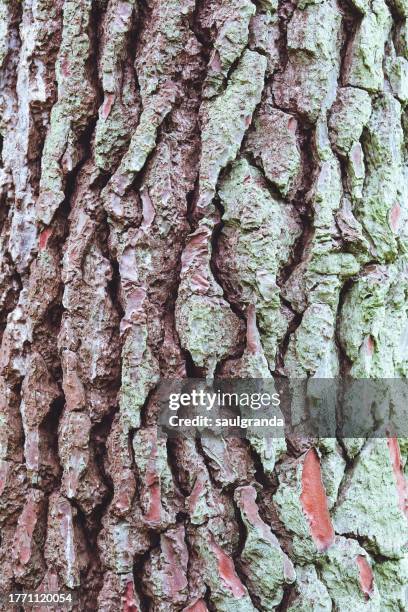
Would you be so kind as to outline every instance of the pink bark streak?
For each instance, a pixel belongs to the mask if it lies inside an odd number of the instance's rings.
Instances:
[[[261,351],[261,347],[256,322],[256,313],[255,306],[251,304],[247,309],[247,350],[252,354],[256,354]]]
[[[109,115],[113,105],[115,98],[114,94],[108,94],[105,99],[102,106],[101,115],[103,119],[107,119]]]
[[[119,487],[119,491],[116,502],[115,506],[119,513],[126,513],[130,509],[134,494],[134,481],[132,476],[129,476],[129,472],[127,470],[122,476]]]
[[[375,344],[373,339],[371,335],[368,335],[366,339],[366,350],[367,354],[371,357],[374,353],[375,348]]]
[[[19,560],[22,565],[26,565],[30,559],[31,553],[31,543],[33,534],[37,519],[38,506],[33,499],[29,499],[22,512],[19,522],[16,535],[16,550]]]
[[[256,501],[256,489],[252,486],[246,486],[241,488],[240,489],[240,497],[239,504],[246,516],[248,521],[255,527],[259,529],[264,539],[269,542],[273,546],[279,549],[280,547],[278,540],[266,523],[261,519]],[[283,559],[284,573],[285,578],[291,580],[295,579],[294,571],[293,567],[285,555]]]
[[[182,254],[182,272],[184,272],[194,263],[197,268],[201,264],[206,264],[207,258],[206,260],[208,249],[208,241],[212,231],[207,227],[197,229],[191,236],[187,245]]]
[[[189,268],[194,266],[195,270],[191,278],[191,286],[193,290],[199,293],[206,293],[210,286],[207,276],[207,271],[208,246],[211,234],[211,230],[206,226],[195,231],[192,235],[182,255],[182,274],[186,273]]]
[[[390,214],[390,223],[391,229],[395,232],[397,232],[401,213],[401,208],[400,206],[397,202],[392,208]]]
[[[52,228],[48,228],[44,230],[40,233],[39,240],[39,248],[40,250],[44,250],[46,248],[48,240],[52,232]]]
[[[6,485],[8,472],[9,470],[9,464],[5,461],[0,461],[0,495],[2,495]]]
[[[212,538],[210,545],[218,561],[218,569],[219,575],[228,589],[230,589],[234,597],[238,599],[244,597],[245,593],[245,589],[236,573],[234,565],[232,560]]]
[[[301,502],[303,510],[307,517],[309,524],[312,537],[317,549],[321,552],[326,550],[333,544],[335,535],[328,508],[326,493],[322,481],[321,474],[320,461],[316,451],[313,447],[307,453],[304,461],[302,475],[302,485]]]
[[[71,73],[70,70],[70,66],[68,61],[65,57],[61,62],[61,72],[64,77],[69,77]]]
[[[208,609],[204,601],[204,600],[201,599],[194,602],[185,608],[184,607],[183,612],[208,612]]]
[[[25,450],[26,462],[28,469],[38,469],[39,465],[39,437],[37,431],[28,431],[26,437]]]
[[[221,65],[219,52],[216,49],[212,54],[212,55],[209,62],[209,68],[213,69],[216,72],[220,72],[222,68],[222,65]]]
[[[408,485],[403,472],[402,463],[399,445],[397,438],[388,438],[387,442],[390,454],[393,471],[396,482],[397,491],[399,500],[399,507],[408,519]]]
[[[188,499],[188,507],[191,514],[195,511],[196,507],[200,500],[205,489],[205,477],[199,474],[196,480],[192,491]]]
[[[356,560],[359,570],[359,577],[361,588],[367,600],[371,596],[373,592],[374,580],[372,571],[371,567],[363,555],[359,555]]]
[[[76,493],[79,484],[79,480],[83,466],[84,461],[83,452],[77,449],[72,449],[70,456],[70,468],[68,473],[67,484],[67,488],[70,496],[74,496]]]
[[[135,604],[137,604],[135,596],[133,584],[132,582],[128,582],[126,586],[123,605],[123,612],[140,612],[139,607]]]
[[[175,531],[173,537],[168,537],[165,533],[161,539],[162,552],[168,565],[168,569],[165,576],[166,582],[166,586],[171,597],[176,598],[177,594],[187,587],[187,582],[185,574],[182,567],[183,565],[187,566],[187,551],[185,548],[184,540],[185,534],[184,528],[180,528]],[[181,562],[176,550],[183,552]]]
[[[295,118],[294,117],[290,117],[288,121],[288,128],[291,133],[295,134],[297,129],[297,122]]]
[[[156,468],[157,452],[157,444],[153,439],[150,456],[146,473],[146,483],[149,495],[148,508],[145,518],[148,523],[155,524],[160,522],[161,512],[161,501],[160,478]]]
[[[253,526],[259,528],[264,538],[272,544],[275,545],[277,542],[269,528],[262,520],[259,515],[258,508],[256,504],[256,491],[254,487],[250,486],[240,488],[240,503],[241,507],[245,513],[248,520]]]
[[[152,224],[155,217],[155,210],[151,199],[149,193],[147,189],[143,189],[141,192],[142,207],[143,219],[141,226],[142,229],[148,229]]]

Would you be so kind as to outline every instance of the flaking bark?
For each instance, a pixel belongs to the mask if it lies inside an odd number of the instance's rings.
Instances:
[[[407,190],[408,8],[406,1],[264,0],[0,0],[0,200],[0,592],[69,590],[79,598],[72,610],[125,611],[252,611],[407,610],[408,534],[407,440],[265,440],[261,438],[213,440],[164,439],[157,436],[157,385],[160,378],[216,376],[249,378],[290,377],[405,377],[408,372],[408,194]]]

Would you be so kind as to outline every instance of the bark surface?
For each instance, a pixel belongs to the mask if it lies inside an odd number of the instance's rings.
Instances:
[[[329,377],[347,373],[357,378],[405,378],[408,372],[408,158],[406,149],[408,88],[408,4],[406,0],[298,0],[108,0],[0,0],[0,226],[0,592],[69,590],[79,598],[73,610],[124,611],[376,611],[407,610],[408,536],[407,440],[322,439],[292,440],[166,440],[157,436],[157,385],[160,378],[206,377]]]

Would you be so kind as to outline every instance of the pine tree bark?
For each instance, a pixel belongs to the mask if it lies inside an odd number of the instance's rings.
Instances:
[[[357,378],[404,378],[408,371],[407,179],[406,106],[408,99],[407,1],[403,0],[298,0],[108,0],[0,0],[1,207],[0,264],[0,591],[73,592],[76,610],[129,611],[407,610],[408,536],[407,439],[315,439],[267,441],[166,439],[157,436],[157,386],[160,379],[192,377],[334,377],[345,373]]]

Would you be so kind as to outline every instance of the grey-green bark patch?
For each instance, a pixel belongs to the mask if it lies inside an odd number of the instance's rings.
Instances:
[[[203,126],[202,139],[202,146],[199,177],[200,196],[198,206],[205,211],[210,206],[216,187],[221,170],[236,157],[245,133],[252,120],[252,116],[256,106],[260,101],[264,83],[264,78],[266,67],[266,58],[258,53],[246,50],[230,78],[225,92],[213,101],[208,102],[208,115]]]
[[[373,103],[373,110],[363,140],[366,168],[366,177],[361,202],[357,208],[357,215],[372,242],[372,255],[379,261],[391,261],[395,259],[400,249],[406,252],[407,248],[406,225],[407,221],[405,208],[403,204],[407,199],[406,176],[403,149],[404,145],[401,121],[401,104],[388,93],[375,99]]]
[[[294,109],[299,113],[307,117],[309,121],[315,122],[318,118],[332,103],[335,94],[340,62],[339,51],[339,42],[341,19],[335,1],[327,0],[321,3],[307,6],[302,10],[296,9],[288,25],[287,32],[288,63],[282,75],[278,74],[274,82],[273,91],[279,107],[290,110]]]
[[[265,103],[261,108],[254,121],[254,130],[248,135],[247,144],[247,150],[251,152],[257,164],[261,167],[270,183],[276,187],[283,196],[287,196],[289,192],[294,192],[300,183],[301,159],[299,146],[296,133],[297,127],[297,120],[290,115],[272,107],[271,103]]]
[[[295,597],[291,602],[288,608],[288,612],[332,612],[332,601],[325,585],[318,577],[315,567],[312,565],[306,565],[304,566],[296,566],[296,570],[297,580],[295,586]]]
[[[367,547],[375,553],[394,558],[402,558],[406,553],[406,543],[408,539],[408,526],[407,521],[399,505],[398,493],[396,483],[391,464],[390,453],[385,439],[368,441],[356,460],[354,468],[348,475],[341,488],[336,509],[333,516],[334,525],[337,533],[344,534],[352,533],[360,537],[367,543]]]
[[[64,191],[66,174],[74,169],[80,160],[82,153],[79,146],[79,138],[87,126],[88,121],[95,108],[94,90],[90,80],[87,65],[91,51],[91,45],[89,35],[89,27],[91,15],[91,0],[68,0],[64,3],[63,20],[63,35],[56,68],[56,76],[58,84],[58,101],[52,108],[49,131],[45,142],[42,160],[42,171],[40,185],[40,193],[37,203],[37,218],[46,225],[50,223],[57,209],[63,201],[65,196]]]
[[[260,602],[263,610],[270,612],[281,602],[283,595],[283,587],[294,582],[296,578],[295,570],[290,560],[282,550],[276,537],[272,532],[267,524],[263,522],[259,515],[256,504],[256,492],[254,487],[238,487],[234,495],[240,510],[242,519],[245,525],[247,534],[244,547],[240,557],[243,566],[243,570],[248,580],[248,587]]]
[[[406,558],[396,561],[383,561],[374,565],[374,570],[375,580],[381,596],[381,609],[387,612],[394,612],[398,611],[402,612],[406,610],[408,599],[408,559]]]
[[[214,42],[213,51],[208,66],[207,76],[203,86],[203,93],[205,97],[210,98],[221,93],[224,82],[232,65],[240,56],[244,50],[248,42],[249,26],[250,19],[255,13],[255,5],[249,0],[227,0],[217,9],[215,19],[218,28],[218,32]]]
[[[370,271],[360,276],[347,294],[341,312],[339,334],[342,345],[353,364],[350,374],[355,377],[392,378],[396,376],[406,376],[408,371],[407,354],[406,348],[408,343],[408,313],[406,301],[407,289],[407,276],[406,263],[402,259],[397,265],[383,266],[373,266]]]
[[[366,126],[371,114],[371,100],[369,95],[366,91],[351,87],[340,88],[335,102],[330,111],[329,125],[331,141],[336,151],[343,155],[347,155],[351,152],[352,145],[360,139],[364,126]]]
[[[224,226],[220,239],[220,247],[221,255],[219,263],[222,278],[233,280],[234,299],[244,307],[251,304],[256,306],[256,313],[263,349],[271,368],[273,368],[276,354],[277,344],[286,331],[287,321],[283,313],[277,283],[277,278],[280,268],[290,255],[291,248],[300,233],[300,228],[293,208],[271,195],[262,177],[261,173],[243,158],[234,163],[219,188],[220,200],[225,210],[223,216]]]
[[[335,544],[330,548],[321,564],[320,578],[324,583],[334,604],[334,609],[349,612],[380,612],[382,608],[378,589],[374,580],[366,580],[369,584],[365,587],[368,592],[364,592],[364,583],[359,565],[359,557],[367,569],[368,574],[371,570],[371,561],[366,552],[356,540],[336,537]]]
[[[374,0],[371,10],[367,11],[355,36],[348,50],[348,57],[345,66],[344,84],[359,87],[373,93],[382,90],[384,78],[382,66],[384,55],[384,47],[390,31],[392,20],[388,8],[383,0]]]

